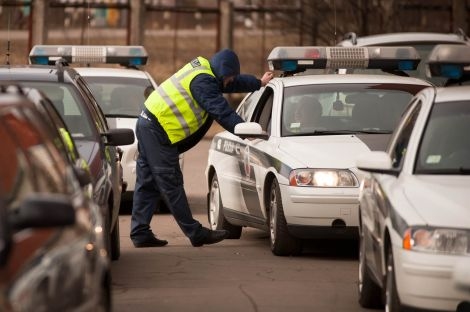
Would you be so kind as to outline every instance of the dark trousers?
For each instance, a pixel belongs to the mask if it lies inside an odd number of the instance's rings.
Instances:
[[[171,144],[166,134],[160,124],[147,110],[138,119],[136,126],[136,135],[138,142],[138,149],[139,155],[136,164],[136,181],[133,200],[130,237],[135,242],[141,242],[153,234],[149,225],[161,195],[184,234],[194,243],[202,241],[208,232],[207,228],[202,227],[201,223],[193,218],[184,189],[183,177],[179,163],[179,153],[177,147]]]

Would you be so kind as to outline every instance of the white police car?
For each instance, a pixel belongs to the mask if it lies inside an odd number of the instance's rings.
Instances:
[[[32,51],[30,57],[47,55],[51,57],[63,58],[71,64],[88,65],[83,67],[75,67],[76,71],[80,74],[90,87],[94,96],[104,113],[110,128],[128,128],[135,129],[136,121],[142,110],[146,98],[153,90],[157,88],[157,84],[149,73],[140,67],[147,64],[148,56],[147,52],[143,46],[86,46],[54,45],[36,45]],[[123,190],[122,197],[123,201],[132,200],[136,179],[137,139],[134,144],[120,147],[122,153],[121,160],[123,171]],[[184,160],[183,155],[180,155],[180,165],[183,169]],[[121,67],[109,67],[117,64]]]
[[[360,193],[360,253],[359,276],[359,303],[365,307],[379,307],[385,303],[387,311],[399,311],[405,307],[436,311],[469,311],[470,297],[468,292],[456,286],[453,277],[454,267],[470,259],[470,140],[470,86],[438,87],[425,88],[414,97],[392,137],[391,142],[386,151],[369,152],[358,157],[356,166],[369,173],[362,182]],[[434,75],[447,77],[457,84],[469,81],[470,50],[469,46],[437,45],[429,56],[429,71]],[[385,293],[385,302],[380,299]]]
[[[228,229],[234,239],[240,238],[242,227],[248,226],[270,231],[271,251],[276,255],[294,255],[301,252],[303,239],[324,238],[358,238],[358,198],[361,175],[355,167],[355,156],[370,150],[384,150],[391,133],[412,96],[430,84],[416,78],[376,75],[291,75],[310,69],[362,67],[396,69],[417,67],[419,57],[414,49],[406,47],[395,48],[291,47],[277,47],[271,53],[268,60],[272,70],[282,70],[282,77],[272,79],[265,88],[247,95],[236,110],[247,122],[236,126],[234,135],[225,131],[214,136],[209,152],[206,174],[209,189],[208,198],[208,219],[212,229]],[[401,53],[403,59],[396,59],[397,51]]]
[[[422,60],[416,70],[406,71],[407,75],[427,80],[436,85],[442,85],[446,83],[447,78],[443,77],[431,77],[426,74],[426,67],[425,60],[427,60],[432,49],[438,44],[449,44],[470,45],[470,39],[460,28],[459,31],[454,33],[420,32],[402,32],[378,34],[363,36],[358,36],[355,32],[350,32],[345,35],[343,40],[338,43],[338,46],[342,46],[346,47],[351,46],[359,47],[384,46],[412,46],[417,50]],[[379,73],[384,74],[383,71],[377,70],[373,73]],[[360,73],[361,69],[356,69],[355,72]]]

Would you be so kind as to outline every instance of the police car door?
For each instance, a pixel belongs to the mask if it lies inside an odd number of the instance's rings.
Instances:
[[[266,175],[269,169],[272,158],[269,151],[271,151],[269,140],[257,139],[245,140],[246,144],[243,150],[243,166],[241,184],[243,189],[245,202],[252,216],[258,219],[260,223],[266,224],[266,217],[263,201],[263,187]],[[270,134],[271,130],[271,120],[274,96],[274,92],[271,86],[264,89],[249,121],[256,122],[260,124],[263,130]]]

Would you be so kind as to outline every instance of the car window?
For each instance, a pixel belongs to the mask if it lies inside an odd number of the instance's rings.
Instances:
[[[89,139],[93,137],[93,124],[84,106],[82,97],[77,92],[73,85],[54,82],[28,82],[28,86],[36,88],[44,92],[54,105],[57,110],[61,115],[71,133],[73,138],[80,138]]]
[[[270,128],[274,93],[273,89],[267,86],[261,95],[259,100],[253,112],[252,116],[251,121],[258,122],[261,126],[264,131],[270,132]]]
[[[412,97],[423,86],[415,86],[392,84],[338,84],[334,85],[312,85],[296,86],[285,88],[282,107],[281,136],[304,135],[310,135],[328,133],[361,133],[365,132],[390,133],[394,130],[402,114]]]
[[[87,77],[83,77],[84,79],[90,87],[95,98],[103,111],[104,115],[118,115],[138,117],[143,107],[146,97],[146,91],[149,88],[153,88],[149,80],[140,78],[114,77],[106,77],[91,76]]]
[[[83,93],[83,96],[89,100],[83,102],[88,106],[89,112],[92,116],[93,121],[100,132],[103,133],[107,131],[109,127],[108,126],[107,121],[102,110],[101,109],[88,86],[84,80],[79,77],[76,81],[79,86],[80,86],[79,91]]]
[[[422,104],[421,100],[417,100],[414,104],[407,115],[404,117],[401,128],[398,131],[394,139],[392,139],[392,143],[390,147],[392,163],[392,167],[397,169],[401,169],[411,135],[413,129],[420,111]]]
[[[453,102],[435,103],[433,107],[428,121],[426,125],[417,156],[417,160],[415,169],[415,173],[420,174],[458,174],[462,172],[462,169],[470,169],[470,139],[467,137],[470,132],[470,107],[469,102],[459,101]]]
[[[264,86],[262,88],[258,90],[248,94],[240,104],[237,109],[237,113],[241,116],[243,120],[248,121],[250,120],[251,114],[252,114],[257,103],[264,90]]]
[[[24,152],[25,159],[29,164],[29,171],[34,181],[36,190],[42,192],[53,192],[64,193],[67,185],[63,178],[62,173],[66,172],[66,165],[61,155],[48,135],[51,134],[47,132],[48,126],[40,120],[41,116],[32,112],[30,108],[24,108],[21,110],[16,110],[12,113],[1,116],[2,121],[10,135],[19,145]]]
[[[25,170],[25,157],[14,138],[10,134],[9,130],[5,126],[8,116],[2,115],[0,117],[0,142],[2,142],[2,151],[0,154],[0,164],[9,164],[0,166],[0,187],[8,203],[15,198],[18,192],[32,192],[35,188],[28,182],[31,180],[26,179],[26,183],[22,181],[30,174],[29,170]]]

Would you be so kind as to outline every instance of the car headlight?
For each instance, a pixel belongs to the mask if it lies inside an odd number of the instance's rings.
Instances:
[[[309,169],[298,169],[292,170],[289,177],[289,181],[291,186],[302,186],[325,187],[358,187],[358,180],[352,172],[348,170],[338,169],[339,170],[331,169]]]
[[[409,250],[435,253],[458,254],[470,254],[470,231],[457,229],[437,228],[410,228],[405,231],[403,239],[403,248]]]

